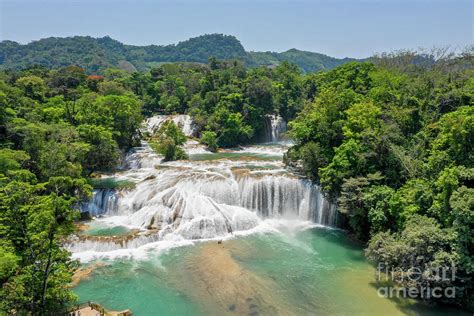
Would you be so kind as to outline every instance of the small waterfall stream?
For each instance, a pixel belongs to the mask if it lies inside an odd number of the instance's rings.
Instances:
[[[196,130],[193,125],[193,121],[189,115],[157,115],[147,119],[144,123],[146,130],[151,131],[149,132],[154,132],[159,129],[160,125],[164,122],[168,120],[172,120],[176,124],[181,127],[183,131],[186,136],[191,137],[196,136]]]
[[[285,121],[281,116],[276,115],[272,114],[274,115],[267,115],[265,118],[265,140],[268,142],[277,142],[282,139],[281,138],[282,134],[286,132],[287,128],[287,125]]]
[[[326,226],[338,226],[337,210],[324,197],[318,186],[287,171],[281,160],[285,147],[274,145],[251,146],[215,154],[206,151],[190,141],[186,148],[190,155],[190,160],[162,163],[159,158],[144,141],[141,147],[134,148],[126,157],[128,169],[115,175],[115,179],[135,182],[135,187],[131,189],[95,189],[92,200],[83,205],[82,209],[110,224],[133,228],[135,233],[121,238],[75,238],[68,244],[68,248],[76,254],[87,252],[101,253],[119,250],[137,248],[162,240],[173,241],[216,238],[220,238],[240,232],[258,230],[266,225],[266,220],[277,220],[304,221]],[[272,118],[271,136],[273,141],[277,140],[285,125],[279,118]],[[168,118],[160,116],[149,119],[146,123],[148,130],[154,130]],[[193,133],[191,119],[181,118],[180,124],[189,136]]]

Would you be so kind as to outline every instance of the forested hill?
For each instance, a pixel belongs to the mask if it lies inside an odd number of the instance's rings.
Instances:
[[[189,39],[174,45],[159,46],[155,45],[143,46],[126,45],[107,36],[102,38],[95,38],[87,36],[79,36],[64,38],[46,38],[24,45],[11,41],[0,41],[0,69],[17,69],[18,70],[33,65],[42,65],[52,68],[57,68],[74,64],[86,69],[87,73],[101,73],[104,69],[112,67],[132,71],[136,70],[143,71],[164,62],[197,62],[206,63],[209,57],[213,56],[219,59],[239,59],[244,61],[250,66],[269,65],[267,66],[277,65],[284,61],[288,61],[297,64],[304,72],[310,72],[327,69],[331,69],[352,59],[338,59],[317,53],[301,51],[292,49],[282,53],[268,52],[246,52],[239,40],[233,36],[218,34],[210,34]]]
[[[355,61],[357,59],[348,58],[340,59],[328,56],[323,54],[293,49],[280,53],[272,52],[249,52],[249,66],[270,65],[277,65],[284,61],[287,61],[298,65],[303,70],[308,73],[311,72],[315,72],[321,70],[330,70],[340,65],[351,61]]]

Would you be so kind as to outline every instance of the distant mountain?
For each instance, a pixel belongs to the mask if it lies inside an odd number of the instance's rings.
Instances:
[[[102,38],[95,38],[87,36],[79,36],[63,38],[54,37],[43,39],[24,45],[11,41],[0,41],[0,69],[21,69],[33,65],[42,65],[52,68],[56,68],[73,64],[84,68],[90,73],[100,73],[105,69],[111,67],[119,68],[131,71],[138,70],[146,70],[163,62],[191,62],[206,63],[211,55],[219,59],[240,59],[250,66],[257,66],[261,65],[274,66],[284,61],[288,61],[299,65],[303,71],[308,72],[331,69],[343,63],[354,60],[349,58],[339,59],[317,53],[303,51],[292,49],[282,53],[270,52],[246,52],[239,40],[233,36],[218,34],[208,34],[186,40],[175,45],[156,46],[158,45],[140,46],[126,45],[107,36]]]
[[[296,49],[291,49],[282,53],[270,52],[249,52],[250,58],[250,65],[276,65],[284,61],[287,61],[298,65],[306,72],[311,72],[330,69],[334,68],[344,63],[356,60],[349,58],[340,59],[328,56],[323,54],[305,51],[301,51]]]

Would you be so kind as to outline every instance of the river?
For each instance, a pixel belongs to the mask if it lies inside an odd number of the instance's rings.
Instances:
[[[269,315],[299,315],[303,314],[344,315],[388,315],[419,314],[440,315],[449,314],[450,310],[429,307],[412,300],[379,298],[374,269],[364,258],[362,246],[352,241],[338,228],[340,220],[336,208],[327,201],[317,186],[286,169],[281,159],[289,144],[278,140],[285,126],[280,119],[271,118],[267,127],[270,143],[231,149],[215,153],[208,152],[200,145],[190,140],[186,146],[190,160],[163,163],[145,142],[128,154],[123,169],[103,180],[127,184],[120,188],[95,190],[93,199],[82,208],[98,218],[86,224],[84,230],[66,245],[84,266],[92,269],[74,289],[81,301],[92,300],[114,310],[130,308],[137,315],[222,315],[226,314]],[[192,124],[187,116],[174,116],[188,136],[193,136]],[[168,118],[161,116],[146,121],[146,128],[151,131]]]

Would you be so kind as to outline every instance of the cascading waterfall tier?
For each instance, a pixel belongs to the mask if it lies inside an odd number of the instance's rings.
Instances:
[[[96,216],[104,214],[104,210],[115,209],[118,207],[119,192],[115,190],[111,189],[98,189],[93,191],[93,195],[91,201],[81,205],[81,212],[88,212],[92,216]]]
[[[312,184],[308,181],[283,174],[279,175],[272,174],[264,175],[252,172],[244,175],[214,171],[208,169],[194,170],[184,167],[168,168],[157,172],[152,176],[140,183],[131,191],[122,190],[102,189],[95,190],[91,201],[81,208],[85,211],[89,211],[91,215],[112,215],[129,216],[131,226],[161,228],[164,224],[169,222],[169,218],[160,221],[156,220],[162,218],[166,211],[173,210],[173,216],[172,221],[182,217],[185,212],[190,210],[188,206],[190,201],[197,202],[198,200],[208,208],[212,209],[217,207],[219,212],[224,205],[243,208],[256,214],[261,218],[271,218],[278,217],[292,219],[310,220],[318,224],[329,226],[337,226],[337,220],[331,205],[324,197],[318,186]],[[202,213],[198,210],[191,210],[191,218],[195,218]],[[145,216],[138,219],[138,213]],[[153,212],[143,212],[149,209]]]
[[[282,134],[286,132],[287,128],[287,125],[285,121],[281,116],[277,115],[267,115],[265,118],[265,133],[266,141],[269,142],[277,142],[282,139],[281,138]]]
[[[251,146],[236,150],[226,151],[223,155],[196,150],[196,144],[192,144],[190,155],[191,160],[162,163],[159,158],[144,141],[141,147],[134,148],[125,159],[128,169],[113,176],[118,180],[134,181],[135,185],[132,189],[95,189],[92,199],[82,207],[82,211],[87,211],[92,215],[102,217],[112,225],[125,226],[138,232],[131,237],[123,238],[77,238],[70,241],[68,248],[75,253],[87,251],[104,252],[141,247],[147,244],[164,240],[173,241],[217,238],[254,229],[269,219],[308,221],[325,226],[337,226],[338,218],[336,208],[325,199],[319,187],[287,171],[280,158],[285,148],[280,146]],[[193,152],[199,152],[200,160],[193,160]],[[234,155],[232,159],[227,159],[225,154]],[[239,159],[235,159],[235,155],[241,155]],[[203,152],[208,158],[202,158]]]
[[[193,137],[196,136],[196,130],[193,123],[192,118],[188,115],[157,115],[147,119],[145,122],[145,129],[151,132],[154,132],[159,129],[159,128],[164,122],[168,120],[172,120],[175,124],[181,127],[185,135],[189,137]]]

